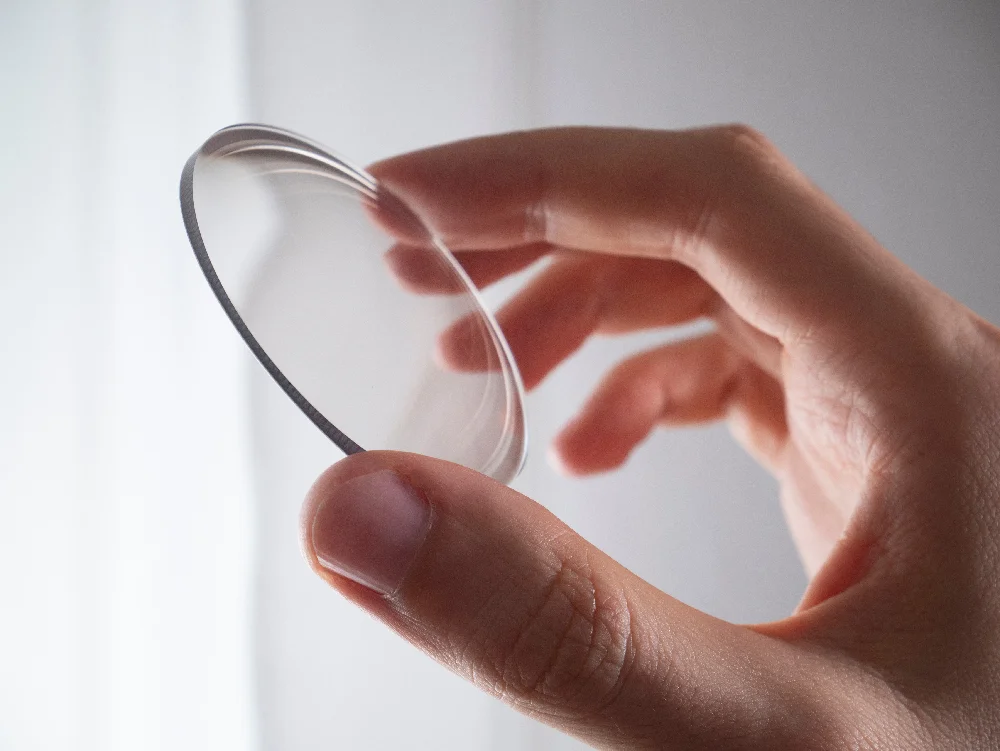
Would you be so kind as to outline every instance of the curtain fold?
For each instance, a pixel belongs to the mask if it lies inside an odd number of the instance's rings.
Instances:
[[[0,34],[0,86],[6,106],[0,150],[0,209],[4,238],[0,246],[0,491],[0,675],[0,748],[61,749],[254,748],[249,597],[252,524],[246,424],[246,355],[204,283],[188,246],[178,208],[177,183],[185,159],[214,129],[243,118],[243,18],[239,0],[164,3],[99,0],[23,0],[4,5]]]

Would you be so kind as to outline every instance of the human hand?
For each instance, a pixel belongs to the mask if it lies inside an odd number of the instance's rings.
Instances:
[[[656,425],[727,419],[739,441],[777,477],[791,533],[813,579],[796,614],[775,623],[741,627],[710,617],[658,591],[592,547],[531,500],[473,471],[425,457],[391,452],[359,453],[332,466],[316,483],[303,510],[303,545],[311,564],[333,587],[447,666],[528,714],[604,748],[987,748],[1000,733],[1000,331],[909,271],[752,130],[735,126],[683,132],[565,129],[482,138],[402,156],[374,166],[373,173],[419,211],[482,286],[550,254],[551,262],[497,316],[530,389],[593,333],[618,333],[709,317],[717,332],[647,352],[616,366],[556,442],[555,453],[568,471],[583,474],[617,467]]]

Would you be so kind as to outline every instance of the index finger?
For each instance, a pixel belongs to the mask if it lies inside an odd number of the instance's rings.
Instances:
[[[903,305],[912,295],[905,268],[755,132],[741,125],[686,131],[657,131],[575,128],[522,132],[473,139],[396,157],[370,167],[374,175],[414,207],[449,247],[464,249],[516,248],[541,243],[596,252],[664,258],[678,261],[695,269],[741,317],[786,345],[801,337],[833,343],[878,330],[891,297]]]

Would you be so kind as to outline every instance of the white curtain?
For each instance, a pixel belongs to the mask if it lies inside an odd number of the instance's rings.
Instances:
[[[242,21],[238,0],[137,1],[133,0],[5,0],[0,7],[0,229],[0,720],[0,749],[248,749],[254,744],[249,622],[250,516],[245,415],[245,354],[202,280],[185,238],[177,201],[177,183],[184,160],[213,129],[243,118]]]

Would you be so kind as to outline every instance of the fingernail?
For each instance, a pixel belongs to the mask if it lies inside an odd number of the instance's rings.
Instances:
[[[321,566],[384,594],[392,594],[399,588],[426,535],[430,519],[430,510],[426,502],[395,473],[388,469],[353,478],[339,486],[319,504],[314,517],[311,531],[313,547]]]

